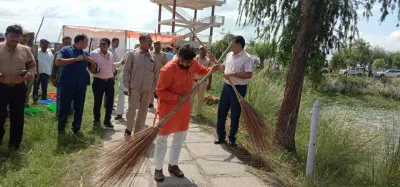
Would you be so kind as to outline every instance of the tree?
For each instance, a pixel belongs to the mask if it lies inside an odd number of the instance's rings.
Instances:
[[[395,52],[391,54],[392,63],[392,67],[396,69],[400,69],[400,51],[396,52]]]
[[[383,69],[386,65],[385,59],[383,58],[377,58],[379,59],[375,59],[372,64],[372,67],[375,69]]]
[[[211,53],[218,59],[220,58],[222,54],[226,49],[229,45],[229,44],[232,40],[234,36],[233,34],[228,33],[220,40],[211,45],[210,48]]]
[[[376,0],[368,0],[364,1],[354,0],[290,0],[280,1],[258,0],[240,0],[238,23],[245,25],[254,24],[257,28],[256,32],[258,37],[270,40],[274,43],[278,43],[279,47],[283,52],[291,54],[291,61],[285,87],[284,96],[281,107],[275,133],[275,140],[278,145],[290,152],[296,152],[295,141],[295,134],[298,114],[305,71],[310,52],[317,53],[320,51],[327,55],[333,48],[337,48],[348,40],[352,41],[358,34],[357,24],[359,19],[358,12],[362,5],[365,10],[362,14],[368,18],[371,14],[371,10]],[[383,21],[388,14],[388,10],[393,7],[394,9],[398,6],[396,0],[380,0],[382,16],[380,20]]]
[[[272,44],[266,43],[252,43],[252,41],[250,41],[247,49],[246,49],[250,55],[251,54],[258,56],[260,59],[260,68],[264,68],[264,60],[273,55],[274,48]]]

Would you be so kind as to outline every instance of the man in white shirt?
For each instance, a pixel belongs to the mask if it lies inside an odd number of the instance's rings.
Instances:
[[[39,85],[41,85],[42,93],[42,100],[47,100],[47,89],[50,78],[50,76],[52,72],[53,61],[54,57],[53,54],[50,49],[48,49],[49,42],[47,40],[43,39],[41,40],[40,41],[40,46],[41,48],[38,52],[38,63],[39,71],[38,69],[39,75],[38,73],[36,80],[35,78],[33,97],[34,101],[38,101],[38,95]]]
[[[229,110],[231,110],[231,122],[229,140],[229,146],[233,147],[237,147],[236,140],[236,135],[238,130],[241,111],[240,105],[232,87],[227,79],[229,78],[232,82],[242,97],[245,97],[249,80],[252,78],[253,66],[253,61],[244,49],[245,43],[245,39],[241,36],[235,36],[232,40],[232,52],[226,55],[226,59],[224,63],[221,68],[224,72],[225,83],[224,84],[221,93],[217,117],[217,132],[218,138],[213,142],[216,144],[226,143],[225,138],[226,134],[225,130],[225,126],[227,115]]]
[[[202,110],[203,103],[204,97],[206,90],[210,90],[211,86],[212,77],[210,75],[210,79],[209,77],[206,84],[206,82],[202,83],[199,88],[197,94],[197,100],[198,100],[196,108],[196,115],[200,115]],[[197,60],[201,65],[206,67],[211,66],[211,62],[209,58],[206,55],[206,50],[204,46],[200,46],[199,51],[200,49],[200,53],[196,57]],[[196,85],[203,77],[205,76],[203,75],[199,75],[195,74],[194,80]]]

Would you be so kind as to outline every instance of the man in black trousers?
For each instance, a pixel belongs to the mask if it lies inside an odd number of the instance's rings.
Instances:
[[[27,47],[19,44],[20,38],[23,32],[22,27],[18,25],[12,25],[7,27],[6,32],[6,42],[0,43],[0,111],[0,143],[1,145],[5,131],[4,127],[5,123],[5,120],[7,116],[7,105],[10,105],[10,132],[9,149],[13,151],[19,152],[20,146],[22,139],[24,123],[24,113],[25,99],[27,91],[27,88],[25,84],[25,80],[33,79],[34,72],[36,71],[36,63],[31,50]]]

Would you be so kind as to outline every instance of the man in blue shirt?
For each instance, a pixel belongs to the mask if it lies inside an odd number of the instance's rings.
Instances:
[[[88,52],[83,51],[88,45],[88,37],[84,34],[77,34],[74,39],[74,45],[64,47],[58,52],[56,63],[57,66],[62,66],[58,82],[58,87],[60,95],[60,100],[58,122],[58,132],[61,134],[65,133],[65,128],[70,107],[72,100],[74,101],[74,120],[72,123],[72,130],[74,134],[78,133],[81,125],[84,106],[87,86],[90,85],[90,76],[87,70],[88,68],[92,73],[96,73],[96,65],[93,59],[90,57]]]
[[[171,61],[173,59],[174,55],[172,52],[172,48],[170,47],[165,48],[167,49],[167,52],[166,53],[168,61]]]

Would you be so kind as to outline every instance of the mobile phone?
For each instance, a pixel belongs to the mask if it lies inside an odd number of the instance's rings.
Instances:
[[[19,75],[22,77],[26,76],[26,75],[28,71],[26,70],[22,70],[22,73]]]

